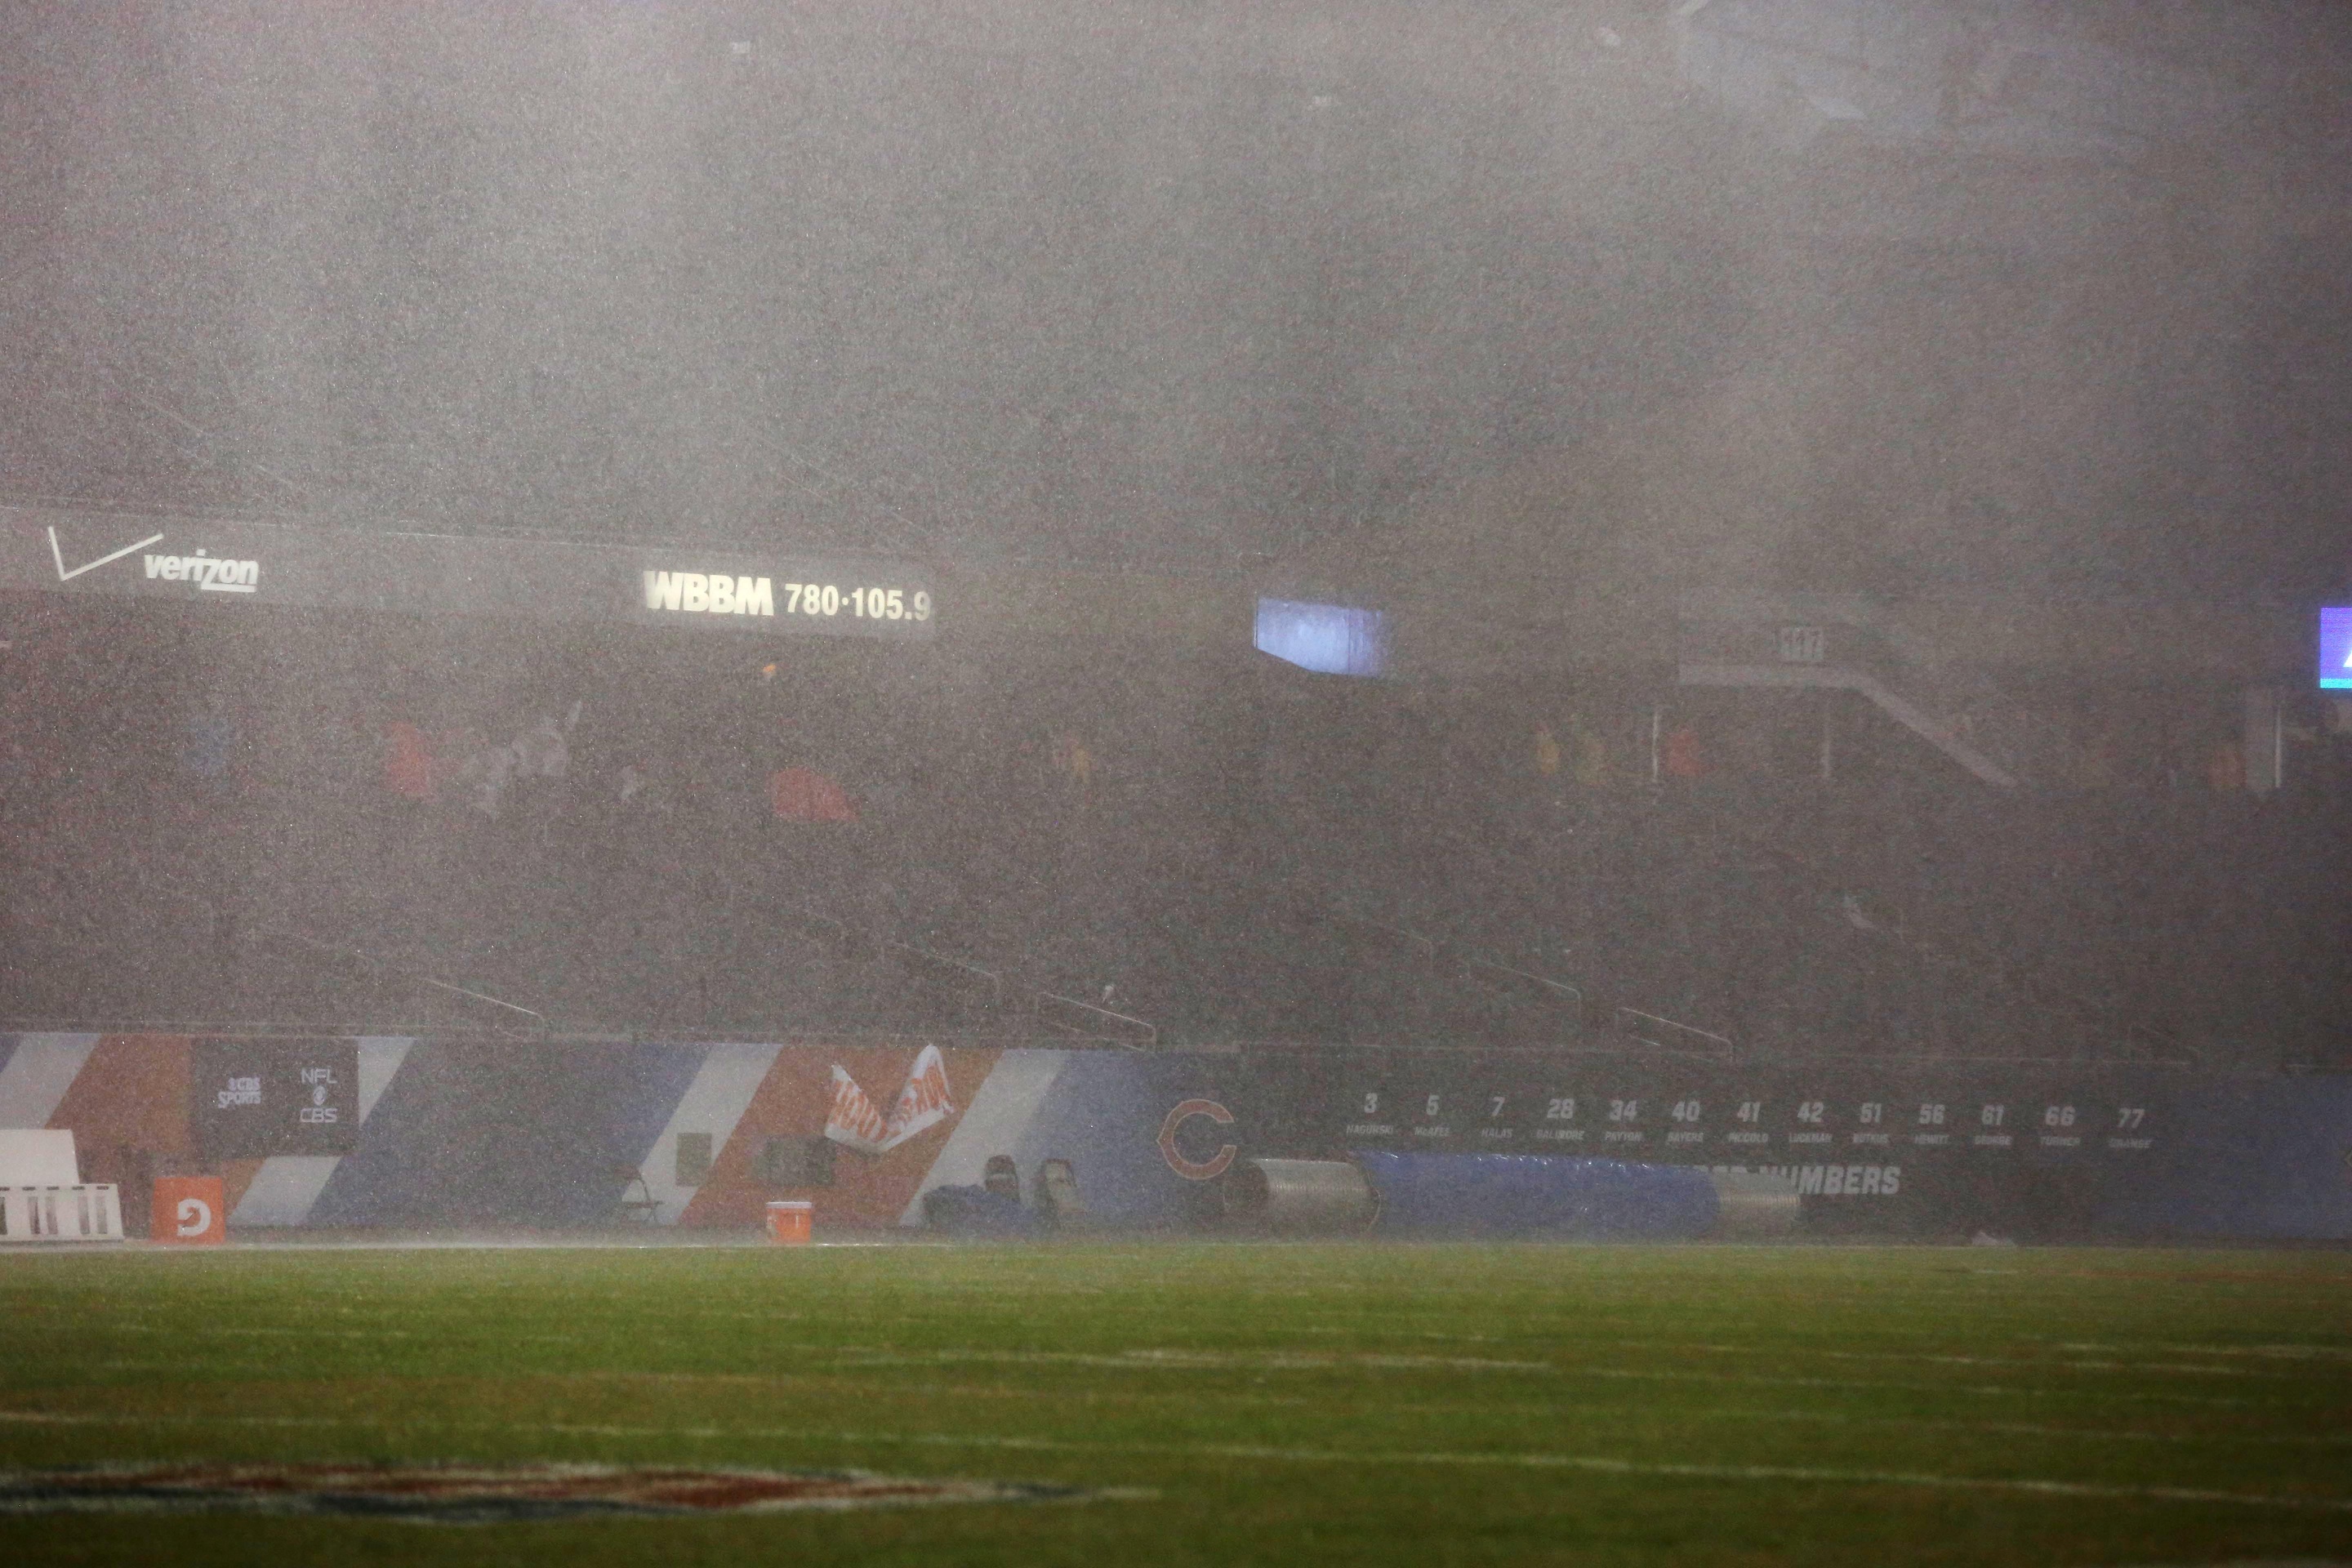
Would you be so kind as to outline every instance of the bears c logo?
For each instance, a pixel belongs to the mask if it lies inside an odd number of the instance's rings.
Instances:
[[[1230,1110],[1214,1100],[1195,1098],[1180,1102],[1166,1115],[1156,1143],[1168,1165],[1179,1175],[1190,1181],[1210,1181],[1225,1172],[1238,1153],[1236,1145],[1224,1142],[1207,1162],[1195,1162],[1181,1154],[1175,1136],[1180,1126],[1195,1116],[1204,1116],[1219,1125],[1230,1125],[1236,1120]]]

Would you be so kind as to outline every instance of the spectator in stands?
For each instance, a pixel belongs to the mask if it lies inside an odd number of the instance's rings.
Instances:
[[[320,791],[341,803],[362,792],[369,771],[370,747],[363,716],[348,707],[339,707],[323,716],[312,739],[311,750]]]
[[[439,781],[435,747],[431,737],[404,715],[387,722],[383,729],[383,773],[384,787],[395,798],[421,805],[437,800]]]
[[[472,809],[488,817],[497,819],[504,809],[507,793],[515,776],[518,758],[512,744],[491,744],[473,751],[461,769],[460,779],[468,786]]]
[[[1056,736],[1053,758],[1054,769],[1068,781],[1069,790],[1078,807],[1083,810],[1089,805],[1096,769],[1096,758],[1082,739],[1074,731],[1063,731]]]
[[[617,774],[616,802],[626,812],[667,815],[671,808],[667,795],[651,764],[642,767],[633,763],[623,764]]]
[[[2078,747],[2074,753],[2073,781],[2078,788],[2089,790],[2112,787],[2116,782],[2116,744],[2112,733],[2102,731]]]
[[[767,785],[772,814],[779,821],[854,823],[859,819],[856,804],[838,782],[823,773],[803,766],[786,766],[770,773]]]
[[[216,695],[207,697],[184,721],[181,750],[182,767],[188,782],[198,794],[216,796],[226,792],[237,740],[236,726]]]
[[[2209,753],[2205,771],[2208,786],[2218,794],[2235,794],[2242,791],[2246,784],[2243,749],[2232,740],[2216,744]]]
[[[1703,777],[1709,770],[1697,731],[1692,725],[1679,724],[1664,737],[1663,747],[1663,771],[1667,777],[1686,782]]]
[[[543,713],[510,742],[516,752],[519,776],[536,779],[560,780],[567,776],[570,756],[568,738],[581,717],[583,702],[575,700],[562,721]]]
[[[1607,744],[1599,733],[1584,727],[1580,721],[1572,721],[1570,729],[1571,742],[1575,753],[1574,776],[1579,784],[1590,788],[1603,787],[1609,780],[1610,763]]]
[[[542,713],[518,733],[506,748],[512,759],[509,795],[512,805],[536,817],[544,817],[552,810],[569,772],[571,758],[569,738],[583,711],[583,702],[575,700],[563,719]]]

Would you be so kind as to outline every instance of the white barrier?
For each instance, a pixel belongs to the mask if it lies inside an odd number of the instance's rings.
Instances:
[[[73,1133],[68,1130],[0,1128],[0,1186],[73,1185],[81,1182]]]
[[[114,1184],[74,1184],[0,1187],[0,1243],[119,1242],[124,1239],[118,1189]]]

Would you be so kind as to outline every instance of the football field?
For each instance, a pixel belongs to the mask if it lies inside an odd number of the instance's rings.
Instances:
[[[1118,1568],[1144,1563],[2187,1563],[2352,1557],[2352,1257],[2343,1253],[1828,1247],[1256,1246],[1168,1243],[1041,1247],[288,1248],[0,1257],[0,1465],[16,1489],[0,1515],[0,1563],[1013,1563]],[[1013,1484],[909,1505],[442,1523],[356,1514],[158,1510],[150,1493],[57,1511],[29,1471],[186,1460],[301,1466],[536,1465],[841,1472]]]

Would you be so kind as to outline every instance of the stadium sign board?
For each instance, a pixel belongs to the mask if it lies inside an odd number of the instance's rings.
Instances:
[[[256,1040],[229,1038],[196,1040],[190,1055],[190,1129],[196,1151],[207,1160],[265,1158],[278,1155],[339,1155],[352,1152],[360,1121],[358,1054],[354,1040]]]
[[[1811,1225],[1853,1222],[1929,1232],[2070,1209],[2111,1232],[2352,1239],[2352,1080],[2203,1071],[2185,1062],[1833,1057],[1762,1061],[1637,1048],[1161,1051],[845,1044],[837,1040],[482,1048],[477,1041],[378,1037],[346,1043],[363,1071],[346,1158],[219,1164],[232,1231],[241,1226],[351,1227],[477,1223],[487,1213],[518,1226],[603,1224],[640,1180],[659,1226],[753,1229],[780,1185],[813,1201],[818,1229],[921,1224],[923,1194],[940,1186],[982,1183],[998,1149],[1032,1150],[1082,1174],[1087,1210],[1103,1223],[1160,1227],[1195,1221],[1213,1182],[1246,1161],[1401,1153],[1544,1155],[1779,1174],[1804,1199]],[[0,1079],[44,1089],[0,1107],[22,1126],[69,1121],[87,1148],[145,1148],[182,1169],[205,1165],[187,1123],[236,1110],[252,1089],[268,1108],[283,1072],[301,1089],[301,1042],[200,1040],[175,1036],[0,1034]],[[227,1146],[292,1153],[266,1131]],[[545,1094],[543,1074],[560,1071],[572,1090]],[[964,1129],[977,1103],[999,1109]]]
[[[899,561],[771,556],[740,551],[312,529],[241,521],[117,515],[42,508],[0,508],[0,588],[173,601],[377,611],[419,615],[721,626],[778,634],[928,642],[935,634],[940,608],[938,591],[923,568]]]

